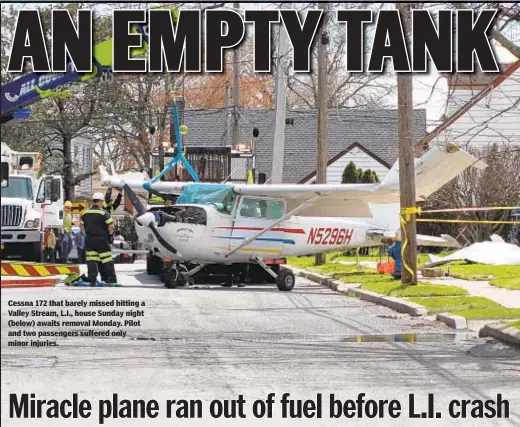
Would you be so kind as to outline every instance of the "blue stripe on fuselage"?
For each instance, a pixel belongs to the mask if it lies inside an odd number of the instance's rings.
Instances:
[[[265,237],[260,237],[256,239],[254,239],[260,241],[279,242],[281,243],[295,245],[295,241],[291,239],[270,238]],[[240,240],[244,240],[247,238],[245,237],[241,237],[235,236],[229,237],[231,236],[214,236],[215,238],[226,239]]]

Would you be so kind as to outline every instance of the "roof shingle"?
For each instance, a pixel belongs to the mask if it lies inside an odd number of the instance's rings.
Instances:
[[[330,159],[354,143],[359,143],[391,165],[397,160],[398,109],[360,110],[353,109],[341,110],[331,109],[328,115],[328,154]],[[316,170],[317,142],[317,111],[308,109],[287,111],[286,118],[294,118],[294,123],[285,126],[284,168],[283,181],[287,183],[296,183],[310,173]],[[226,136],[226,110],[185,110],[184,120],[190,131],[184,138],[184,145],[189,146],[228,146],[232,138]],[[240,123],[240,142],[249,142],[253,127],[258,127],[260,134],[256,141],[257,172],[271,176],[272,148],[275,119],[275,109],[265,110],[241,110],[242,116]],[[426,109],[414,110],[414,141],[418,141],[426,135]]]

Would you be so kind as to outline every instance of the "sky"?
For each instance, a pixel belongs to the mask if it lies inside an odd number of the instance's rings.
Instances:
[[[426,108],[428,125],[435,126],[445,112],[446,102],[448,94],[446,79],[440,77],[433,63],[432,62],[430,74],[415,74],[413,80],[413,95],[415,108]],[[509,63],[513,62],[517,59],[505,49],[494,42],[495,51],[496,57],[499,63]],[[278,3],[241,2],[239,6],[243,9],[270,9],[278,7]],[[509,38],[520,44],[520,28],[518,26],[505,33]],[[99,4],[100,8],[110,10],[110,6],[106,5],[102,6]],[[396,97],[390,102],[396,107]],[[31,4],[26,4],[21,7],[30,8]],[[53,3],[41,3],[41,5],[50,5]],[[393,5],[385,5],[385,7],[393,8]],[[151,3],[151,5],[158,5],[161,3]],[[435,86],[434,90],[432,91],[433,86]]]

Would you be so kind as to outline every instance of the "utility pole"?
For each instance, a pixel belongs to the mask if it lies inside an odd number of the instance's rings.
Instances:
[[[318,47],[318,106],[317,141],[317,165],[316,184],[322,184],[326,183],[326,171],[328,160],[328,99],[327,50],[328,38],[326,28],[327,20],[328,2],[321,2],[317,4],[319,8],[323,10],[322,23],[319,30],[317,39]],[[321,265],[325,263],[325,258],[324,254],[318,254],[315,258],[316,265]]]
[[[225,86],[225,118],[226,134],[225,132],[226,138],[226,145],[228,145],[230,140],[231,130],[230,112],[231,100],[231,86],[229,82],[230,81],[226,81]]]
[[[277,62],[275,96],[276,96],[275,115],[275,125],[273,143],[271,184],[281,184],[283,179],[284,157],[285,128],[286,108],[287,79],[286,66],[286,56],[289,50],[287,33],[283,25],[279,25],[279,36],[277,54]]]
[[[415,213],[406,214],[405,210],[412,211],[416,208],[415,163],[413,132],[413,85],[412,74],[397,73],[397,82],[398,112],[399,172],[400,194],[400,207],[406,222],[402,227],[401,232],[402,245],[407,245],[402,252],[402,266],[401,279],[403,284],[417,284],[417,246]],[[410,5],[405,3],[398,3],[396,7],[401,15],[408,49],[410,46],[409,40],[410,16]]]
[[[239,143],[239,119],[240,97],[240,81],[239,58],[239,48],[240,47],[236,46],[233,52],[233,75],[234,79],[233,90],[234,114],[233,133],[233,143],[232,148],[236,149]],[[240,8],[239,2],[234,2],[234,7],[238,12]]]

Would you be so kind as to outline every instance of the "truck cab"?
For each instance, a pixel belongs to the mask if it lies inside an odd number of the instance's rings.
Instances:
[[[40,158],[38,153],[30,152],[14,152],[2,143],[2,171],[1,194],[1,249],[2,259],[13,257],[27,261],[41,261],[41,247],[44,227],[61,227],[60,216],[60,204],[61,206],[61,217],[63,217],[63,202],[62,179],[58,176],[44,176],[38,178]],[[48,209],[52,206],[52,210]]]

